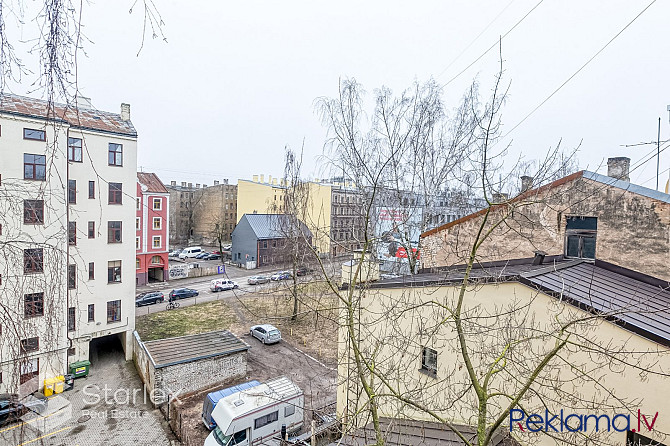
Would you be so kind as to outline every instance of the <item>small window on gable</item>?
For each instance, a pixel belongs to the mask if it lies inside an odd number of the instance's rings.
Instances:
[[[435,374],[437,373],[437,351],[428,347],[423,347],[422,352],[422,356],[421,369],[430,373]]]
[[[568,216],[566,220],[565,253],[566,257],[589,259],[595,259],[596,249],[597,223],[597,217],[573,216]]]

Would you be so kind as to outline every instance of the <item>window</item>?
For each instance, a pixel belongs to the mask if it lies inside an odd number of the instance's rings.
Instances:
[[[122,243],[122,221],[108,221],[108,243]]]
[[[95,182],[93,181],[89,181],[88,184],[88,198],[90,199],[94,199],[95,197]]]
[[[162,226],[162,219],[159,217],[154,217],[153,220],[153,229],[158,230],[160,230]]]
[[[151,257],[151,264],[161,264],[162,262],[162,260],[160,256],[156,255]]]
[[[68,138],[68,160],[74,162],[82,162],[82,140],[78,138]]]
[[[108,156],[109,154],[108,164],[111,166],[123,166],[122,151],[122,144],[109,143],[109,147]]]
[[[23,138],[27,140],[47,141],[46,140],[46,134],[44,130],[38,130],[34,129],[24,128],[23,131]]]
[[[141,220],[140,217],[136,217],[136,231],[139,231],[141,228],[141,222],[140,224]]]
[[[43,252],[42,248],[35,248],[31,249],[24,249],[24,274],[35,273],[43,273]]]
[[[136,250],[139,250],[140,248],[140,237],[135,237],[135,242],[136,240],[135,246],[136,244]]]
[[[567,216],[566,229],[565,254],[568,257],[591,259],[595,259],[597,227],[597,217]]]
[[[232,441],[230,444],[233,445],[244,443],[247,438],[246,434],[247,430],[245,429],[234,433]]]
[[[67,327],[68,331],[75,331],[76,325],[76,308],[74,307],[69,307],[68,310]]]
[[[20,347],[21,353],[26,353],[33,352],[39,350],[39,337],[34,337],[32,338],[22,339],[20,342]]]
[[[91,239],[95,238],[95,222],[93,221],[89,221],[88,224],[88,238]]]
[[[68,203],[75,204],[76,204],[76,180],[68,180]]]
[[[42,155],[24,154],[24,179],[41,180],[45,180],[46,176],[46,156]]]
[[[44,315],[44,295],[43,291],[38,293],[24,294],[24,318],[30,318]]]
[[[75,356],[76,352],[76,348],[72,347],[67,349],[67,355],[68,357],[73,356]]]
[[[68,222],[68,244],[71,245],[76,245],[76,222]]]
[[[122,204],[122,183],[113,183],[109,182],[109,204]]]
[[[116,261],[108,261],[108,282],[110,283],[121,282],[121,261],[120,260]]]
[[[95,321],[95,317],[94,304],[88,304],[87,312],[88,318],[88,322],[93,322]]]
[[[141,200],[140,198],[136,198],[136,210],[141,210]]]
[[[68,289],[75,289],[76,287],[76,266],[75,264],[71,264],[69,265],[68,266]]]
[[[44,224],[44,200],[24,200],[24,224]]]
[[[269,424],[274,422],[278,420],[278,411],[276,411],[269,414],[255,419],[254,422],[254,429],[258,429]]]
[[[160,198],[154,198],[153,201],[153,209],[156,210],[161,210],[162,208],[162,199]]]
[[[159,236],[156,236],[152,237],[152,247],[155,248],[160,248],[161,246],[161,237]]]
[[[39,358],[33,358],[25,361],[20,364],[21,368],[20,380],[20,384],[23,384],[30,380],[39,376]]]
[[[437,369],[437,351],[433,349],[427,347],[423,347],[422,352],[422,357],[421,370],[423,370],[436,375]]]
[[[89,262],[88,267],[88,272],[89,280],[94,280],[94,262]]]
[[[628,431],[626,438],[626,446],[666,446],[658,441],[655,441],[636,432]]]
[[[138,258],[136,258],[136,269],[140,269],[141,265],[140,259]]]
[[[286,406],[284,412],[284,416],[285,418],[290,416],[294,414],[295,412],[295,406],[293,405],[288,405],[290,406]]]
[[[267,241],[263,241],[263,248],[267,248],[268,246],[268,245]]]
[[[117,300],[113,301],[107,301],[107,322],[109,323],[113,322],[117,322],[121,320],[121,300]]]

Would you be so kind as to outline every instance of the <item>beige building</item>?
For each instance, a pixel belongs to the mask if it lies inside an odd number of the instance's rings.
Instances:
[[[670,195],[633,184],[628,181],[628,158],[610,159],[608,176],[586,171],[581,171],[546,185],[528,191],[504,204],[494,207],[485,228],[504,218],[506,222],[493,230],[490,238],[477,253],[477,261],[492,261],[533,255],[534,251],[540,250],[550,255],[561,254],[574,258],[597,258],[668,280],[670,274]],[[424,267],[437,267],[463,263],[469,254],[469,249],[483,219],[485,211],[480,211],[421,234]]]
[[[464,295],[463,308],[466,347],[478,385],[487,391],[487,426],[492,423],[527,384],[529,390],[522,394],[511,416],[505,416],[499,430],[508,432],[523,445],[557,445],[555,438],[580,444],[670,444],[670,417],[666,415],[670,390],[670,294],[668,283],[606,262],[554,257],[522,259],[475,265]],[[386,425],[389,419],[435,421],[427,409],[456,425],[477,426],[477,398],[464,362],[451,311],[455,309],[465,270],[463,266],[378,282],[364,291],[360,312],[355,310],[353,329],[364,358],[377,374],[371,384],[379,405],[379,415]],[[338,368],[338,415],[350,431],[367,426],[368,442],[372,437],[367,400],[357,375],[347,329],[340,329],[340,358]],[[560,419],[573,415],[566,426],[582,428],[576,434],[560,428]],[[540,432],[531,432],[537,419],[533,414],[542,416]],[[561,346],[555,356],[547,356],[557,346]],[[364,369],[364,375],[370,383],[370,370]],[[544,423],[549,418],[556,431]],[[538,377],[529,381],[535,370]]]
[[[30,391],[41,387],[44,378],[67,373],[68,363],[89,358],[89,344],[96,338],[120,339],[129,360],[131,356],[131,337],[135,324],[135,268],[134,253],[136,201],[137,134],[130,120],[130,106],[122,103],[120,115],[95,109],[87,99],[80,97],[78,110],[36,99],[4,94],[0,100],[0,243],[4,255],[0,259],[0,325],[2,329],[0,340],[0,392]]]

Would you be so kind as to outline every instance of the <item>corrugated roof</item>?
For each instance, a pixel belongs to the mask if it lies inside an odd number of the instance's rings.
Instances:
[[[379,421],[381,429],[384,433],[385,444],[392,446],[403,446],[407,445],[418,446],[461,446],[465,444],[453,431],[443,424],[435,422],[395,419],[382,417]],[[364,446],[376,442],[376,434],[371,422],[364,428],[345,435],[339,440],[329,446],[341,445],[346,446]],[[507,433],[502,430],[494,434],[491,442],[491,446],[519,446],[518,442]],[[477,434],[474,427],[461,425],[456,425],[456,429],[473,444],[477,441]]]
[[[147,187],[147,192],[160,193],[169,193],[168,191],[161,181],[155,173],[137,172],[138,183],[139,182]]]
[[[143,343],[151,358],[155,368],[159,368],[213,357],[226,355],[250,349],[250,346],[226,330],[203,333],[145,342]]]
[[[81,108],[77,109],[60,103],[53,103],[50,110],[48,102],[44,100],[10,94],[0,94],[0,112],[18,116],[59,121],[68,123],[73,128],[84,130],[91,130],[136,138],[137,133],[131,121],[124,121],[119,114],[93,109]]]
[[[246,218],[255,234],[258,239],[273,239],[286,237],[285,232],[282,232],[282,228],[290,227],[289,224],[289,216],[281,214],[244,214],[242,218]],[[303,233],[308,237],[312,236],[311,232],[303,222],[300,222]]]

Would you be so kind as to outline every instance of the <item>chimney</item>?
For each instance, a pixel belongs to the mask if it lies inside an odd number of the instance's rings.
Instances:
[[[223,184],[228,185],[229,183],[229,179],[223,179]]]
[[[547,254],[546,252],[538,250],[539,251],[534,251],[534,256],[533,260],[532,265],[542,265],[545,257]]]
[[[273,178],[275,179],[272,179],[272,184],[276,186],[277,184],[278,186],[278,182],[277,178]]]
[[[196,183],[195,188],[196,186],[196,189],[200,188],[200,183]]]
[[[188,183],[187,186],[188,184],[188,188],[192,188],[193,187],[193,183]]]
[[[264,183],[264,174],[260,174],[260,183]]]
[[[208,187],[206,186],[208,185],[204,184],[202,185],[203,189],[206,188]]]
[[[271,184],[272,182],[272,175],[269,175],[268,178],[268,184]]]
[[[176,181],[171,181],[171,186],[176,186]]]
[[[494,203],[502,203],[507,201],[508,199],[508,194],[500,192],[498,193],[493,193],[492,198]]]
[[[181,182],[181,186],[184,187],[186,187],[186,182]]]
[[[629,173],[630,163],[630,158],[626,157],[615,157],[613,158],[608,158],[607,164],[608,166],[608,176],[614,178],[619,179],[625,181],[630,181]]]
[[[129,121],[130,119],[130,104],[125,103],[121,103],[121,110],[120,115],[122,120],[125,121]]]
[[[253,182],[256,183],[258,182],[258,175],[253,175]]]
[[[214,180],[214,186],[215,186],[219,185],[219,181],[218,180]]]
[[[90,98],[77,93],[75,97],[75,102],[78,109],[91,109],[93,108],[92,103]]]
[[[525,192],[529,190],[533,187],[533,183],[534,179],[533,177],[524,175],[525,176],[521,176],[521,192]]]

